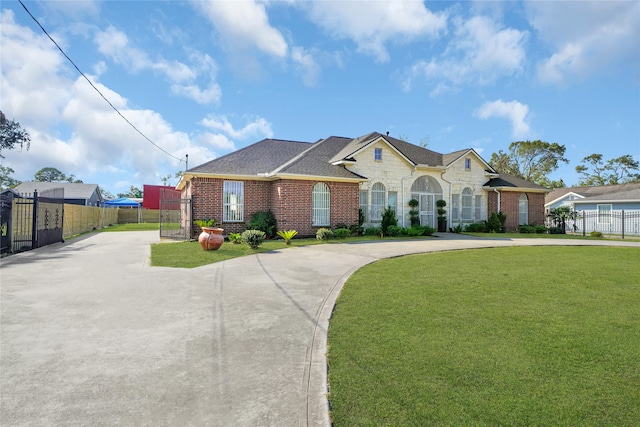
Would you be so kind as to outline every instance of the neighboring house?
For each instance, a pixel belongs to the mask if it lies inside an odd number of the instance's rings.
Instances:
[[[25,182],[13,188],[18,194],[31,196],[36,190],[41,196],[45,196],[49,193],[54,192],[58,193],[61,188],[64,192],[64,203],[86,206],[102,206],[104,201],[98,185],[94,184],[55,182],[43,182],[35,181],[33,182]]]
[[[640,189],[640,183],[632,183],[630,184],[625,184],[605,186],[579,187],[571,187],[555,189],[547,194],[545,198],[545,213],[549,214],[552,209],[562,206],[568,206],[573,208],[575,200],[576,201],[597,196],[608,196],[618,193],[622,193],[631,190]],[[640,209],[637,207],[633,209]]]
[[[579,187],[557,189],[548,194],[545,205],[545,210],[548,214],[555,208],[562,206],[569,206],[576,214],[576,220],[567,222],[576,232],[584,232],[599,231],[610,234],[629,234],[640,235],[640,183],[607,186]]]
[[[295,229],[302,235],[313,235],[319,227],[333,227],[337,224],[357,225],[359,208],[365,213],[365,227],[379,225],[385,208],[389,206],[396,211],[400,226],[410,226],[408,200],[418,199],[421,225],[437,226],[435,201],[445,199],[449,227],[486,220],[491,212],[501,210],[507,215],[506,228],[515,229],[520,224],[542,224],[544,220],[544,197],[546,188],[521,179],[496,173],[472,148],[443,154],[374,132],[356,139],[332,136],[313,143],[267,139],[186,171],[177,187],[183,194],[183,198],[193,198],[193,219],[216,218],[227,232],[242,232],[254,212],[270,209],[274,214],[280,230]]]

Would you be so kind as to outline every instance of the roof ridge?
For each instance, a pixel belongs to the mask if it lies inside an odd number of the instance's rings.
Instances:
[[[272,171],[267,173],[271,174],[275,174],[279,172],[286,167],[294,163],[304,157],[308,153],[315,148],[330,138],[325,138],[318,141],[314,143],[309,143],[310,147],[305,150],[287,161]]]

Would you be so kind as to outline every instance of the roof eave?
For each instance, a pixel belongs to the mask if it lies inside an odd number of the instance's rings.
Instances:
[[[494,187],[490,186],[483,186],[481,189],[491,191],[496,190],[503,191],[524,192],[545,193],[550,190],[545,189],[533,188],[521,187],[499,186]]]

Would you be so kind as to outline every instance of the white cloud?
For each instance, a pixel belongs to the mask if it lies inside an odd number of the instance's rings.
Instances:
[[[435,37],[446,28],[446,15],[442,13],[435,14],[425,7],[424,2],[420,0],[395,0],[393,1],[321,1],[300,4],[308,8],[311,19],[333,37],[353,40],[357,45],[360,52],[374,56],[377,61],[384,62],[389,60],[389,54],[385,45],[391,41],[400,42],[417,38],[425,35]]]
[[[454,85],[469,84],[490,84],[502,76],[508,76],[521,72],[526,55],[524,45],[527,39],[528,33],[511,28],[502,28],[495,22],[485,16],[476,16],[466,20],[459,18],[453,19],[454,30],[451,41],[442,55],[438,58],[418,61],[412,66],[403,82],[404,91],[410,90],[415,79],[419,77],[437,81],[437,86],[432,95],[437,95],[450,88],[450,85],[442,82],[447,81]]]
[[[163,58],[152,61],[145,52],[130,45],[128,38],[124,33],[111,26],[104,31],[97,32],[94,38],[100,52],[134,73],[149,69],[165,75],[171,82],[171,93],[182,96],[201,104],[219,103],[223,92],[215,81],[217,69],[215,62],[209,55],[194,51],[189,51],[189,57],[193,64],[191,67],[174,59],[170,61]],[[200,87],[197,80],[202,74],[207,82],[204,89]]]
[[[227,116],[222,115],[218,116],[210,115],[208,117],[203,119],[200,123],[207,128],[215,131],[219,131],[235,139],[245,140],[251,137],[256,138],[269,138],[273,136],[273,132],[271,128],[271,124],[263,118],[259,117],[248,123],[240,129],[235,129],[229,120]]]
[[[640,50],[637,45],[640,38],[640,3],[636,1],[613,1],[591,2],[578,1],[551,2],[527,1],[526,7],[530,24],[536,29],[538,37],[552,47],[554,51],[549,57],[540,61],[537,69],[538,77],[542,82],[561,85],[574,81],[584,79],[600,70],[609,69],[615,64],[621,65],[628,63],[638,72],[640,61]]]
[[[484,120],[495,117],[508,119],[511,123],[512,129],[512,136],[516,138],[524,138],[530,131],[530,126],[527,121],[527,117],[529,112],[529,107],[525,104],[515,101],[505,102],[501,100],[490,102],[484,104],[474,112],[474,116]]]
[[[320,67],[316,61],[312,53],[301,47],[292,47],[292,59],[297,65],[297,69],[303,76],[303,82],[308,86],[312,86],[316,83],[320,73]]]
[[[288,46],[280,31],[270,25],[266,11],[265,4],[250,0],[242,0],[240,1],[193,1],[192,3],[197,10],[201,11],[221,35],[225,47],[230,50],[256,48],[269,55],[282,58],[286,57],[288,52]]]

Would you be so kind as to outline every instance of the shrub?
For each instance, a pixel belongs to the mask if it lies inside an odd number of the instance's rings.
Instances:
[[[487,221],[487,231],[491,233],[496,233],[501,231],[502,229],[502,224],[497,212],[492,212],[490,215],[489,219]]]
[[[270,238],[274,236],[276,232],[276,221],[275,217],[271,211],[258,211],[252,215],[251,220],[247,224],[247,229],[252,230],[259,230],[264,232],[266,236]]]
[[[405,234],[408,236],[414,237],[417,236],[422,236],[424,232],[424,231],[421,226],[420,228],[418,225],[418,227],[414,227],[406,228],[405,230]]]
[[[436,230],[435,228],[428,226],[421,226],[420,229],[422,229],[422,235],[425,236],[431,236]]]
[[[590,234],[591,237],[600,238],[604,237],[603,236],[603,233],[599,231],[591,231]]]
[[[458,226],[453,227],[452,231],[459,234],[460,233],[463,231],[462,225],[460,224],[456,225]]]
[[[364,234],[369,236],[370,235],[378,235],[378,236],[382,233],[381,228],[377,227],[369,227],[364,230]]]
[[[446,211],[444,208],[447,204],[445,200],[441,199],[437,201],[436,200],[436,205],[437,209],[438,219],[446,219]]]
[[[535,233],[535,227],[530,225],[520,225],[519,228],[519,233],[524,234],[531,234]]]
[[[278,235],[284,239],[286,245],[290,245],[291,241],[298,233],[296,230],[287,230],[283,231],[278,231],[277,234]]]
[[[536,234],[546,234],[548,231],[547,227],[546,227],[542,225],[537,225],[533,227]]]
[[[260,230],[245,230],[241,235],[242,241],[247,244],[253,249],[257,249],[263,242],[265,238],[265,233]]]
[[[464,229],[464,231],[468,232],[472,232],[483,233],[487,231],[487,227],[486,222],[479,222],[481,223],[476,223],[468,224]]]
[[[229,242],[233,243],[234,244],[238,244],[242,243],[242,238],[240,233],[230,233],[229,236]]]
[[[397,220],[395,212],[392,208],[388,206],[384,211],[382,215],[381,224],[381,230],[382,234],[387,235],[389,226],[397,226]]]
[[[332,238],[334,234],[332,230],[328,228],[319,228],[316,233],[316,236],[317,240],[323,241],[328,240]]]
[[[349,237],[351,234],[351,230],[348,228],[336,228],[333,232],[333,236],[338,239],[343,239]]]
[[[411,227],[420,226],[419,211],[417,208],[419,205],[419,201],[416,199],[411,199],[408,203],[408,204],[411,208],[409,212]]]
[[[333,230],[342,229],[349,229],[349,225],[348,227],[345,223],[337,223],[333,228],[335,229]]]
[[[351,225],[349,228],[352,234],[357,235],[362,235],[364,230],[362,226],[361,225],[353,224],[355,225]]]
[[[213,219],[198,219],[193,222],[201,228],[206,227],[210,227],[214,226],[217,222],[217,220]]]
[[[393,226],[389,226],[387,230],[387,235],[392,237],[396,237],[401,235],[403,231],[403,228],[399,226],[395,225],[391,225]]]
[[[549,230],[549,234],[565,234],[564,229],[560,227],[550,227]]]

